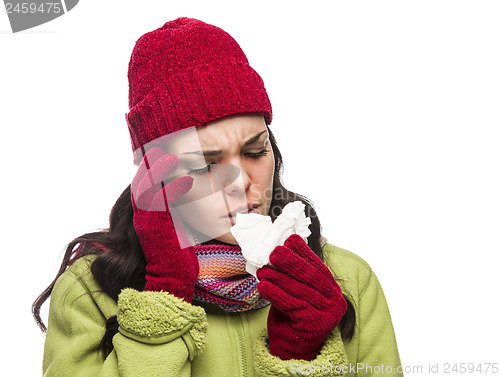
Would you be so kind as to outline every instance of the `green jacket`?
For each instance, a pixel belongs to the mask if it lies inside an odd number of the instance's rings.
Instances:
[[[96,255],[80,258],[64,272],[57,281],[52,292],[43,362],[44,376],[122,376],[126,377],[191,376],[286,376],[297,375],[320,376],[331,375],[362,376],[374,374],[398,376],[397,369],[400,363],[394,332],[387,304],[379,281],[366,262],[349,251],[326,244],[323,250],[326,264],[335,271],[335,276],[344,293],[348,296],[356,311],[356,330],[353,340],[342,342],[337,327],[327,338],[319,355],[311,361],[297,360],[282,360],[270,354],[267,347],[266,321],[269,307],[238,313],[225,312],[211,305],[192,305],[165,292],[141,292],[130,289],[122,289],[117,302],[102,291],[90,272],[90,266]],[[113,338],[114,350],[105,360],[100,352],[99,344],[105,331],[106,318],[118,315],[119,331]]]

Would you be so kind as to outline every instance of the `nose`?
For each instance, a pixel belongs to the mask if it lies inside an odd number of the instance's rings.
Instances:
[[[224,191],[226,195],[232,196],[245,195],[251,185],[251,180],[245,167],[240,161],[233,161],[229,163],[239,169],[239,174],[236,179],[234,179],[225,186]]]

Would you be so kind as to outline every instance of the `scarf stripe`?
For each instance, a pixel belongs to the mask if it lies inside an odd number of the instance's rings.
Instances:
[[[215,304],[224,310],[230,312],[237,312],[260,308],[270,304],[258,291],[256,278],[250,274],[245,270],[246,262],[238,246],[214,244],[210,245],[199,245],[193,237],[194,250],[198,258],[199,266],[199,275],[195,288],[194,299],[203,302]],[[321,236],[320,241],[321,247],[324,247],[327,241],[325,237]]]
[[[261,296],[257,289],[257,280],[245,270],[246,261],[241,252],[239,246],[212,244],[214,245],[198,245],[194,247],[199,263],[199,274],[195,289],[194,298],[200,301],[214,304],[229,312],[237,312],[260,308],[269,304],[268,300]]]

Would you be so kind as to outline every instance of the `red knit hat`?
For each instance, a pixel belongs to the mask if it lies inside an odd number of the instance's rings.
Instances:
[[[246,57],[239,45],[229,34],[219,28],[195,19],[185,18],[178,18],[153,31],[146,33],[137,40],[130,59],[128,72],[129,86],[129,112],[126,116],[134,151],[136,151],[147,143],[167,134],[194,126],[202,126],[219,119],[238,114],[257,113],[263,114],[268,125],[272,119],[272,108],[262,79],[250,66]]]

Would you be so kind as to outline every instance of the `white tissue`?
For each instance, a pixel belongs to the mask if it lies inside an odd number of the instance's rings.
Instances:
[[[308,227],[311,222],[310,218],[305,216],[305,206],[301,201],[296,201],[286,205],[281,213],[273,223],[270,217],[254,213],[246,214],[237,213],[235,225],[230,230],[238,243],[246,260],[246,271],[256,277],[256,270],[269,263],[269,256],[276,246],[283,245],[287,238],[293,234],[297,234],[306,239],[311,233]]]

